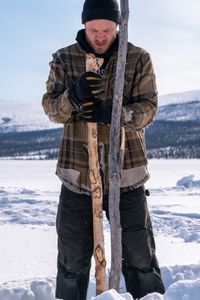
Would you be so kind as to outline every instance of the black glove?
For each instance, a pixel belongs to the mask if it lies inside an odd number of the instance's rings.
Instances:
[[[106,124],[111,123],[112,106],[111,104],[98,98],[91,98],[93,99],[83,100],[80,104],[80,112],[78,116],[81,121],[90,122],[102,123]]]
[[[82,74],[76,82],[75,85],[70,88],[70,95],[73,101],[74,100],[78,105],[83,99],[93,98],[98,95],[104,91],[102,87],[102,77],[101,75],[94,72],[86,72]]]

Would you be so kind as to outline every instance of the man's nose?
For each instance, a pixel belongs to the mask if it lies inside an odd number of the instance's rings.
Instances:
[[[100,40],[104,39],[105,38],[105,34],[102,32],[98,32],[97,34],[97,38]]]

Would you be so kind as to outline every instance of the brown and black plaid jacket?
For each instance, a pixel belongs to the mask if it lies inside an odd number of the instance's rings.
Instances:
[[[69,93],[69,88],[86,69],[85,62],[85,52],[81,49],[80,45],[77,43],[59,50],[53,55],[53,59],[50,63],[50,73],[46,85],[48,91],[44,94],[42,102],[45,112],[53,122],[63,123],[64,127],[57,166],[56,172],[65,186],[76,192],[90,194],[89,172],[88,167],[87,134],[87,128],[86,123],[79,121],[75,114],[77,107],[70,98]],[[141,185],[149,178],[149,174],[147,170],[147,162],[145,141],[144,134],[144,128],[151,123],[156,113],[157,107],[157,92],[154,73],[151,59],[148,53],[143,49],[128,43],[127,62],[126,61],[124,92],[122,114],[122,126],[124,126],[126,135],[124,165],[122,171],[121,186],[122,190],[128,190]],[[98,124],[98,130],[99,156],[103,185],[104,194],[108,192],[109,185],[108,178],[108,167],[109,137],[110,125]],[[103,79],[103,86],[105,91],[101,96],[102,100],[112,102],[117,58],[117,52],[115,52],[110,59],[105,68]]]

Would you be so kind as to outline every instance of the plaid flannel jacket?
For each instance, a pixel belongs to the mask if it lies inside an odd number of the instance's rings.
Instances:
[[[88,162],[87,137],[87,128],[86,123],[80,122],[76,116],[77,107],[70,98],[69,87],[73,85],[81,74],[85,72],[85,52],[81,49],[80,44],[76,43],[59,50],[53,54],[53,58],[50,64],[50,71],[46,86],[47,90],[42,99],[42,104],[45,112],[52,121],[58,123],[63,123],[64,127],[59,154],[56,173],[66,187],[78,193],[83,193],[90,194],[90,188]],[[156,113],[157,107],[157,92],[154,72],[151,59],[148,53],[143,49],[128,43],[127,59],[126,63],[121,124],[125,129],[125,150],[124,165],[122,170],[121,185],[122,191],[130,190],[143,184],[149,178],[149,174],[147,170],[147,161],[144,128],[151,123]],[[103,188],[104,193],[108,193],[109,186],[108,171],[109,135],[110,125],[98,124],[98,147],[100,166],[102,176]],[[117,61],[117,51],[111,57],[105,68],[103,78],[103,87],[105,91],[101,96],[101,100],[112,102],[116,67]]]

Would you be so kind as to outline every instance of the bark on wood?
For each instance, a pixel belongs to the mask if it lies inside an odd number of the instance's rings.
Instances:
[[[95,275],[96,279],[96,295],[100,294],[106,290],[106,264],[104,247],[103,224],[103,208],[102,199],[103,195],[99,164],[98,153],[98,141],[97,124],[88,122],[87,124],[88,136],[88,145],[89,163],[90,179],[92,195],[93,211],[93,221],[94,243],[94,255],[96,267],[96,271]],[[86,71],[97,71],[103,63],[103,58],[97,58],[92,54],[86,54]]]
[[[109,211],[110,219],[111,241],[111,268],[109,276],[109,289],[114,289],[119,292],[119,286],[122,262],[122,251],[121,234],[120,213],[119,209],[120,197],[120,192],[121,170],[124,156],[123,151],[125,139],[125,135],[123,127],[120,131],[120,128],[121,110],[122,106],[124,82],[124,78],[126,59],[127,49],[128,33],[127,26],[128,28],[129,6],[128,0],[121,0],[120,2],[121,6],[122,22],[120,26],[120,29],[118,57],[114,90],[114,94],[110,138],[109,163]],[[121,131],[121,149],[120,146],[120,133]]]

